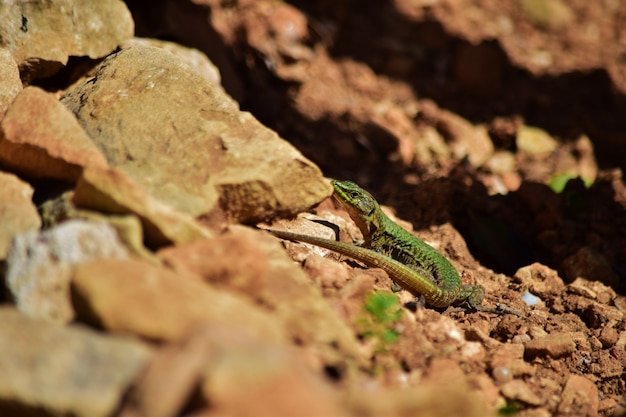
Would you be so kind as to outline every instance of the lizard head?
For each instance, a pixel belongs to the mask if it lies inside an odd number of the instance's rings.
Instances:
[[[379,228],[382,214],[378,203],[371,194],[354,183],[350,181],[331,180],[334,188],[334,196],[344,207],[353,221],[354,221],[361,231],[366,242],[372,234]]]

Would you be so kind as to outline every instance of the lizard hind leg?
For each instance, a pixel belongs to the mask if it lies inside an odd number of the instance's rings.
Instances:
[[[482,305],[483,300],[485,295],[485,291],[483,287],[479,285],[465,285],[462,290],[462,295],[459,300],[466,304],[472,309],[479,311],[483,311],[489,308]]]

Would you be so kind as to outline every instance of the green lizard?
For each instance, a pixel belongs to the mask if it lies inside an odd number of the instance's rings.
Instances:
[[[368,266],[384,269],[393,281],[416,296],[422,296],[429,305],[436,307],[465,304],[474,310],[494,312],[501,312],[503,308],[493,309],[482,305],[485,289],[479,285],[463,285],[460,276],[450,262],[435,249],[395,223],[383,212],[374,197],[353,182],[332,180],[334,191],[333,195],[344,207],[363,234],[364,244],[360,246],[333,240],[283,231],[267,230],[281,239],[305,242],[337,252],[357,260]]]

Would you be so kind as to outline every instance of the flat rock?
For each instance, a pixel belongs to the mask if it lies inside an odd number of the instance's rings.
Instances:
[[[0,19],[3,23],[0,27],[0,46],[10,49],[25,78],[30,79],[46,77],[55,74],[67,61],[69,56],[87,56],[93,58],[100,58],[110,53],[124,40],[131,37],[134,31],[134,23],[126,6],[121,0],[102,0],[97,2],[86,0],[57,0],[48,2],[16,1],[0,2]]]
[[[561,395],[561,401],[558,406],[558,412],[563,415],[582,415],[592,417],[598,415],[599,397],[597,388],[594,382],[581,375],[570,375],[566,382],[565,387]]]
[[[33,231],[17,235],[7,257],[6,285],[18,309],[26,315],[59,323],[67,323],[73,318],[74,314],[69,295],[69,283],[74,265],[94,259],[105,258],[128,258],[128,252],[119,239],[114,228],[105,222],[89,222],[81,220],[71,220],[43,232]]]
[[[203,326],[181,342],[170,344],[160,351],[135,388],[135,405],[123,411],[121,415],[140,415],[156,417],[180,416],[187,400],[200,391],[207,415],[234,416],[262,416],[335,417],[349,415],[340,408],[339,397],[334,387],[326,382],[322,374],[312,371],[298,350],[246,335],[234,326]],[[245,401],[241,400],[245,392]]]
[[[113,332],[138,335],[153,340],[180,340],[199,326],[211,324],[222,324],[242,329],[253,336],[272,341],[285,341],[283,330],[273,316],[242,297],[223,291],[217,290],[193,278],[149,263],[136,260],[101,260],[77,265],[73,278],[73,299],[79,320],[93,323]]]
[[[141,221],[146,243],[150,246],[157,247],[172,243],[186,243],[201,238],[207,238],[211,236],[210,232],[185,212],[179,211],[153,197],[134,180],[124,172],[113,168],[103,169],[93,167],[85,170],[76,187],[72,200],[77,207],[94,210],[110,214],[136,214]]]
[[[4,260],[10,245],[15,236],[22,232],[39,229],[41,225],[41,221],[36,208],[32,202],[33,188],[28,184],[22,181],[15,176],[11,174],[0,172],[0,213],[2,213],[2,220],[0,223],[0,260]]]
[[[89,166],[107,167],[106,160],[81,127],[72,113],[57,100],[55,96],[36,87],[26,87],[14,100],[0,124],[0,163],[19,174],[37,178],[50,178],[74,182],[78,179],[84,167]]]
[[[9,50],[5,48],[0,48],[0,119],[4,115],[10,104],[22,89],[22,83],[20,77],[19,70]]]
[[[67,415],[91,417],[112,416],[125,392],[151,356],[151,352],[145,345],[133,340],[103,335],[80,326],[60,327],[54,324],[29,318],[10,308],[0,308],[0,369],[2,373],[0,380],[0,415],[6,416],[41,415]]]
[[[570,333],[553,333],[546,336],[531,340],[525,343],[525,358],[531,358],[539,356],[548,356],[554,358],[558,358],[570,354],[576,350],[576,345]]]
[[[169,248],[158,253],[160,257],[180,273],[188,273],[221,288],[239,292],[243,297],[249,297],[270,309],[275,320],[283,326],[292,340],[297,340],[299,345],[322,357],[324,363],[336,363],[347,358],[355,363],[364,359],[356,339],[345,320],[322,295],[321,291],[308,277],[305,272],[286,255],[278,240],[266,233],[239,226],[232,226],[228,233],[210,240],[202,240],[187,245]]]
[[[315,166],[274,132],[266,128],[247,112],[241,112],[236,102],[224,94],[221,87],[209,81],[172,54],[160,48],[136,46],[121,51],[109,57],[100,65],[93,78],[71,90],[62,98],[62,102],[74,112],[85,129],[105,155],[111,165],[124,171],[160,200],[195,217],[215,210],[223,213],[233,221],[251,222],[282,214],[295,214],[312,206],[331,194],[331,187]]]

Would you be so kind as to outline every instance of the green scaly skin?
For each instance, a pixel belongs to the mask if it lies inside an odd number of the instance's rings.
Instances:
[[[319,246],[343,254],[359,261],[370,267],[376,267],[385,270],[393,281],[416,296],[424,296],[425,302],[434,307],[447,307],[451,305],[465,304],[472,309],[481,311],[498,312],[497,310],[483,306],[484,288],[479,285],[463,285],[460,276],[450,262],[435,249],[398,225],[382,212],[379,205],[371,195],[353,182],[332,180],[334,191],[333,196],[342,204],[361,231],[365,241],[362,247],[339,241],[275,230],[268,230],[274,235],[283,239],[303,242]]]

